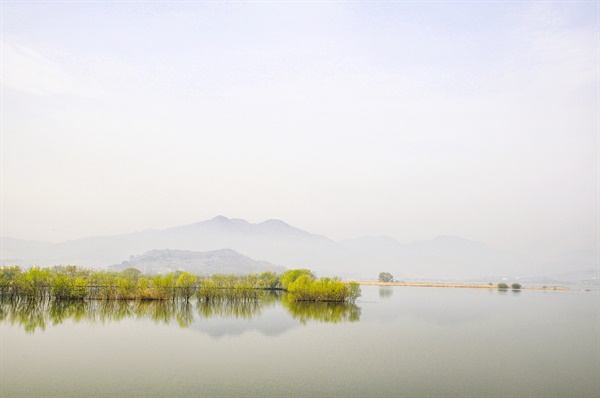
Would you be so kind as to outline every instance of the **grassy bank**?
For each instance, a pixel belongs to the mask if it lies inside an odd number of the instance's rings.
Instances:
[[[391,286],[400,286],[423,287],[459,288],[467,288],[490,289],[498,290],[498,286],[494,284],[460,283],[429,282],[390,282],[368,281],[356,281],[355,283],[362,285]],[[519,289],[536,290],[569,290],[568,288],[559,286],[549,286],[542,287],[528,286],[524,286]]]

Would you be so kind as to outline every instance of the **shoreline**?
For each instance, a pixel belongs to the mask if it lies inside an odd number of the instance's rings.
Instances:
[[[512,290],[512,288],[504,289],[499,289],[497,285],[493,285],[477,283],[460,283],[452,282],[448,283],[440,282],[390,282],[368,281],[346,281],[349,282],[356,282],[362,285],[387,286],[423,287],[453,288],[471,288],[501,290]],[[518,290],[550,290],[554,291],[558,290],[563,291],[569,290],[568,288],[560,286],[537,287],[535,286],[523,286]]]

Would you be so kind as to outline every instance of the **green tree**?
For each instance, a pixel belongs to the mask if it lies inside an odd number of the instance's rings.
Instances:
[[[353,282],[351,282],[347,285],[348,289],[348,297],[347,301],[352,303],[356,301],[357,298],[361,296],[361,291],[359,283]]]
[[[13,289],[15,289],[17,296],[23,297],[29,299],[35,298],[35,292],[33,284],[32,276],[27,272],[21,273],[15,275],[13,282]]]
[[[380,274],[379,272],[378,280],[381,282],[392,282],[393,280],[393,275],[387,272],[381,272]]]
[[[296,269],[292,270],[285,271],[282,275],[280,279],[281,285],[283,289],[287,289],[289,285],[295,281],[302,276],[306,276],[310,279],[315,279],[316,275],[311,271],[307,269]]]
[[[136,282],[138,281],[138,280],[142,275],[141,271],[135,268],[127,268],[121,272],[122,277],[126,279],[132,280]]]
[[[154,297],[152,293],[152,291],[150,287],[151,280],[147,277],[144,276],[139,278],[137,282],[136,287],[138,298],[142,300],[146,300],[153,299]]]
[[[156,299],[160,299],[164,300],[169,299],[175,299],[175,291],[176,281],[173,274],[168,274],[164,276],[160,275],[153,277],[152,282],[152,286],[154,290]]]
[[[497,285],[498,289],[503,290],[509,289],[508,288],[509,286],[505,283],[500,283]]]
[[[115,282],[117,286],[117,293],[119,299],[135,299],[136,293],[136,282],[131,279],[127,279],[119,276],[115,278]]]
[[[66,300],[70,299],[73,289],[73,281],[74,280],[63,274],[57,274],[53,280],[51,292],[54,297],[59,300]]]
[[[183,272],[178,278],[176,284],[178,291],[178,295],[187,301],[189,301],[189,299],[195,292],[196,288],[197,280],[195,276],[187,272]]]
[[[276,272],[266,271],[259,275],[259,285],[264,288],[271,289],[275,289],[279,287],[280,287],[280,279]]]
[[[51,272],[49,268],[31,267],[27,273],[34,291],[34,295],[36,299],[41,299],[49,298],[49,289],[51,282],[50,278],[51,276]]]
[[[520,290],[522,286],[518,283],[513,283],[511,286],[513,290]]]
[[[85,278],[80,276],[72,281],[72,288],[70,298],[76,300],[82,300],[86,298],[88,294],[88,284]]]
[[[106,272],[105,271],[94,273],[91,277],[90,282],[98,287],[98,298],[105,300],[117,299],[118,295],[118,288],[116,279],[118,274],[111,272]]]

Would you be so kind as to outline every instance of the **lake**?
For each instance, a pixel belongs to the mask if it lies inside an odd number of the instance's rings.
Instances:
[[[478,289],[362,286],[363,295],[354,305],[289,303],[284,294],[270,295],[259,304],[145,303],[95,302],[14,307],[5,303],[0,307],[1,367],[0,396],[5,397],[316,397],[506,397],[600,397],[599,291],[546,291],[524,290],[519,292]]]

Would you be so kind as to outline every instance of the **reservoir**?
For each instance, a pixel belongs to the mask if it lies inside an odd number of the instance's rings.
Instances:
[[[0,396],[7,397],[420,397],[600,397],[599,291],[561,291],[524,290],[519,292],[478,289],[362,286],[362,295],[355,305],[326,303],[294,303],[286,300],[285,293],[269,294],[262,301],[249,303],[117,302],[48,303],[44,305],[16,307],[5,301],[0,307]]]

